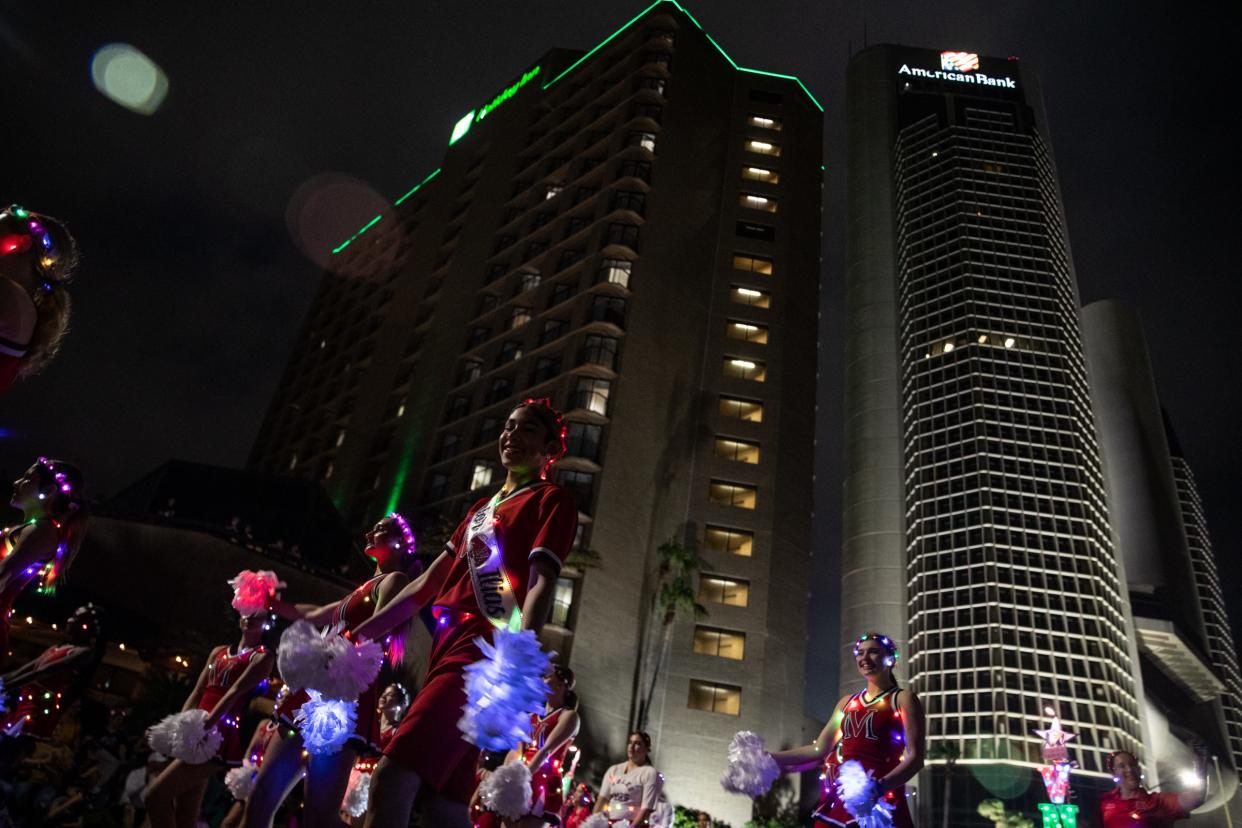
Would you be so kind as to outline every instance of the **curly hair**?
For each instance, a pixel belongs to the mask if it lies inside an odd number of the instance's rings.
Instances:
[[[32,212],[28,215],[42,223],[44,229],[53,240],[56,255],[39,261],[36,265],[36,271],[43,283],[32,298],[38,315],[30,344],[18,367],[18,376],[25,378],[38,374],[49,364],[58,352],[69,325],[71,302],[66,287],[80,260],[80,251],[77,243],[62,221],[50,216]]]

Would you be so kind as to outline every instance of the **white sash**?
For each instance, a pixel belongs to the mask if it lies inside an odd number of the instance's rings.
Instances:
[[[495,627],[508,627],[515,614],[520,623],[521,614],[511,582],[503,567],[503,556],[500,542],[496,534],[495,508],[501,500],[499,492],[471,517],[465,536],[465,553],[479,610]]]

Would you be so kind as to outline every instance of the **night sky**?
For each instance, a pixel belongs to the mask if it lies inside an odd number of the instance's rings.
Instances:
[[[85,253],[75,286],[73,331],[53,368],[0,399],[0,466],[11,473],[39,452],[75,460],[85,469],[95,495],[111,494],[170,457],[227,465],[243,464],[315,289],[319,270],[302,250],[323,254],[439,164],[452,124],[550,47],[589,48],[639,11],[643,2],[459,2],[0,4],[0,63],[6,90],[0,199],[67,218]],[[1186,2],[1146,10],[1129,2],[806,2],[802,0],[693,0],[688,7],[739,64],[799,75],[827,107],[825,245],[817,490],[816,589],[811,676],[823,689],[808,692],[808,710],[822,715],[834,702],[836,619],[832,560],[839,538],[844,66],[864,40],[1019,57],[1042,74],[1082,299],[1121,298],[1136,305],[1145,321],[1158,383],[1199,481],[1229,594],[1242,586],[1232,472],[1242,461],[1238,432],[1240,353],[1235,334],[1238,303],[1236,134],[1228,131],[1233,22],[1207,19]],[[90,83],[89,62],[98,46],[116,41],[134,44],[164,68],[172,85],[165,105],[150,118],[128,112],[100,95]]]

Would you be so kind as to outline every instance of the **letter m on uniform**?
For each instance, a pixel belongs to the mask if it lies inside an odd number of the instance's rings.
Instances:
[[[861,736],[873,741],[878,739],[875,734],[873,721],[876,713],[874,709],[861,714],[857,711],[848,711],[844,717],[842,725],[842,740],[854,738]]]

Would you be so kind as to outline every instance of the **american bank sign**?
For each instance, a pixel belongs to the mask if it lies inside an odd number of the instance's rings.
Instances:
[[[946,51],[940,54],[940,70],[934,70],[904,63],[899,67],[898,74],[913,77],[1012,89],[1016,88],[1016,81],[1009,77],[995,77],[979,71],[980,62],[977,53]]]

